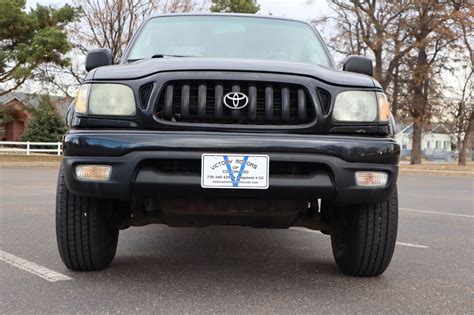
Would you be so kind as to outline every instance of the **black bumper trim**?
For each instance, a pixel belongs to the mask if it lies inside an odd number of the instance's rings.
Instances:
[[[179,196],[185,198],[210,197],[243,198],[299,199],[312,200],[319,198],[333,200],[340,204],[360,203],[381,201],[387,199],[395,187],[398,173],[398,157],[399,147],[391,139],[333,136],[323,136],[253,135],[244,134],[223,136],[219,133],[181,133],[172,135],[160,132],[96,132],[70,133],[65,137],[65,154],[64,161],[66,184],[73,193],[79,195],[129,200],[138,195],[159,196]],[[313,171],[308,175],[270,175],[270,187],[266,190],[253,190],[201,189],[199,174],[171,173],[162,172],[144,161],[159,163],[159,159],[200,159],[202,153],[221,152],[264,153],[270,155],[270,161],[286,161],[308,163],[324,166]],[[78,181],[74,173],[75,164],[111,164],[113,169],[110,181],[99,183]],[[362,188],[355,185],[354,172],[358,170],[386,171],[389,175],[389,182],[385,188]],[[124,153],[116,157],[117,151]],[[109,157],[103,153],[115,154]],[[135,135],[137,140],[132,141]]]
[[[65,156],[106,156],[115,157],[122,156],[134,151],[176,151],[176,156],[192,152],[238,152],[266,153],[270,152],[291,154],[295,153],[325,155],[336,157],[349,162],[373,163],[382,164],[398,164],[400,148],[396,141],[390,138],[338,135],[301,135],[289,134],[205,132],[163,131],[101,130],[72,130],[64,136],[63,150]]]

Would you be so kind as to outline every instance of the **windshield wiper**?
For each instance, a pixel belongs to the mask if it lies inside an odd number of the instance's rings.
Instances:
[[[150,57],[153,58],[158,58],[175,57],[196,57],[194,56],[184,55],[180,55],[164,54],[154,54],[154,55]]]
[[[158,58],[176,57],[180,58],[183,57],[199,57],[197,56],[185,55],[181,55],[163,54],[155,54],[150,57],[151,59]],[[127,62],[131,63],[145,59],[147,58],[138,58],[136,59],[128,59]]]

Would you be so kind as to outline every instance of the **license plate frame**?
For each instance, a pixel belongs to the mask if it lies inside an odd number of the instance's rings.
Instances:
[[[201,157],[201,187],[207,189],[268,189],[269,185],[269,173],[270,159],[268,155],[261,154],[209,153],[204,153]]]

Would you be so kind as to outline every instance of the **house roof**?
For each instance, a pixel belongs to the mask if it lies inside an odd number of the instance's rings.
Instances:
[[[39,106],[40,102],[40,95],[29,94],[20,92],[10,92],[4,95],[0,95],[0,104],[4,104],[16,99],[20,102],[24,104],[27,104],[35,108]]]
[[[22,104],[31,106],[36,109],[40,104],[42,95],[40,94],[34,94],[19,92],[13,91],[15,92],[10,92],[0,96],[0,105],[8,103],[16,99]],[[67,98],[51,95],[50,94],[50,98],[52,102],[57,109],[60,115],[64,115],[66,111],[67,107],[70,102]]]
[[[0,105],[6,104],[16,101],[19,103],[23,104],[23,102],[17,97],[11,97],[10,99],[6,99],[6,97],[4,101],[0,95]]]
[[[451,133],[443,124],[437,123],[433,123],[431,124],[423,127],[422,133],[434,133],[447,134],[451,134]],[[413,124],[409,124],[402,128],[401,127],[400,133],[403,133],[411,135],[413,132]]]

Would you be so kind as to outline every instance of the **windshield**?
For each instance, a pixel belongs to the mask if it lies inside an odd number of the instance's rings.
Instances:
[[[169,16],[150,19],[143,28],[137,39],[133,44],[127,59],[131,61],[156,56],[181,56],[272,60],[298,62],[321,65],[329,68],[333,68],[331,61],[323,45],[311,26],[302,22],[287,20],[252,17],[220,16]]]

